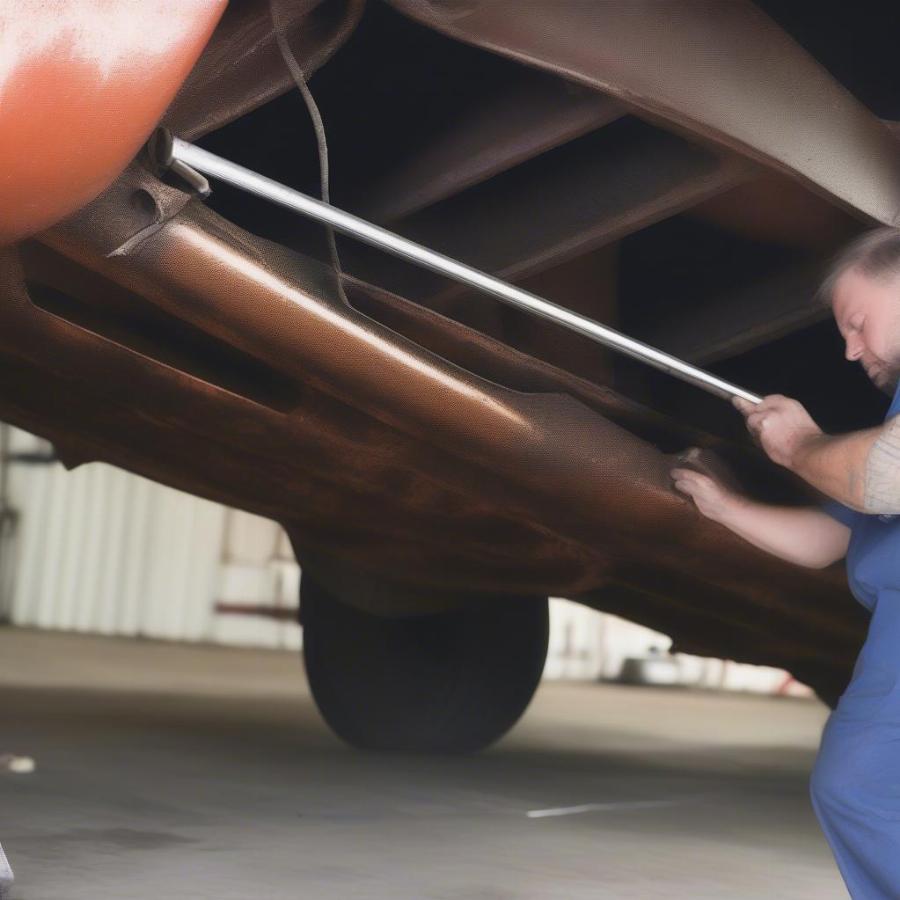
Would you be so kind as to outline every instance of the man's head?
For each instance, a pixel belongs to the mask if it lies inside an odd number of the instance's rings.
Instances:
[[[860,362],[873,384],[891,396],[900,382],[900,228],[882,227],[868,232],[845,248],[832,264],[818,294],[822,303],[830,306],[846,346],[846,359]]]

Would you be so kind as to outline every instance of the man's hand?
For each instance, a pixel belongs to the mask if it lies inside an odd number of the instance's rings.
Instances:
[[[748,430],[773,462],[795,472],[800,467],[804,458],[823,438],[823,433],[800,402],[782,395],[774,394],[766,396],[758,405],[739,397],[733,398],[733,404],[744,415]]]
[[[772,461],[789,469],[821,492],[855,510],[871,514],[900,514],[900,467],[898,461],[900,416],[891,419],[885,425],[835,436],[824,435],[800,403],[782,395],[769,395],[755,405],[741,398],[733,398],[733,405],[745,415],[748,429]]]
[[[717,481],[707,475],[688,468],[677,467],[670,470],[670,474],[674,482],[674,486],[681,492],[688,495],[694,502],[700,512],[706,517],[718,522],[722,522],[739,498],[730,492]]]

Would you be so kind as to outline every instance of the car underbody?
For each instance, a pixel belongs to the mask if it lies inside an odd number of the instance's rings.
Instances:
[[[846,683],[865,630],[865,615],[849,593],[842,565],[813,571],[779,561],[705,518],[670,484],[669,468],[683,451],[757,498],[794,505],[821,499],[752,446],[731,406],[578,336],[348,239],[339,239],[341,272],[334,271],[323,229],[225,186],[202,201],[182,181],[154,170],[143,152],[101,195],[51,227],[0,252],[0,418],[52,440],[67,467],[101,460],[198,495],[275,519],[287,529],[306,577],[367,616],[408,618],[563,596],[667,633],[678,651],[782,667],[833,703]],[[884,399],[843,362],[830,312],[810,300],[824,262],[844,240],[900,210],[900,160],[889,114],[876,115],[799,43],[810,27],[777,5],[536,2],[515,9],[492,2],[311,0],[272,5],[321,109],[330,146],[334,204],[760,392],[796,395],[828,431],[847,430],[877,421]],[[309,194],[317,191],[320,162],[307,110],[279,51],[268,3],[232,4],[162,122],[174,133]]]

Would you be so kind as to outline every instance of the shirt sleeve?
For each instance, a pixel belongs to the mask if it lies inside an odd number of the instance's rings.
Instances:
[[[820,505],[820,509],[849,528],[852,528],[855,523],[857,512],[835,500],[829,500]]]

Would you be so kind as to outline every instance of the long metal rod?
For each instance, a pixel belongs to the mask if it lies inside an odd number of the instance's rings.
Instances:
[[[160,165],[169,166],[178,162],[326,224],[343,233],[496,297],[502,301],[562,325],[595,341],[726,399],[740,397],[753,403],[761,402],[761,397],[648,345],[628,337],[595,321],[431,250],[328,204],[324,203],[180,139],[163,134],[156,136],[152,152]]]

